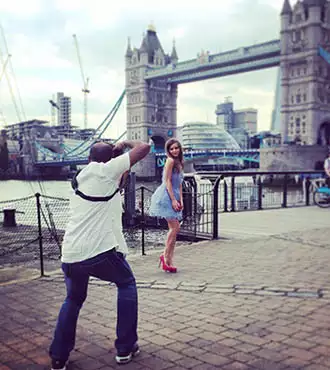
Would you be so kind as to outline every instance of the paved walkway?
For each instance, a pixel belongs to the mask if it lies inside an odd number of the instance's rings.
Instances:
[[[176,254],[177,274],[167,274],[157,269],[158,252],[144,257],[128,257],[137,278],[139,289],[139,331],[141,354],[130,364],[126,365],[124,369],[227,369],[256,369],[273,370],[281,369],[330,370],[330,275],[329,271],[330,251],[330,211],[310,207],[307,211],[297,210],[294,218],[283,211],[283,219],[273,219],[274,211],[263,211],[262,217],[271,223],[264,233],[242,233],[237,235],[226,233],[229,239],[200,243],[179,247]],[[47,350],[60,306],[64,297],[64,286],[61,274],[54,274],[49,277],[1,287],[0,318],[0,370],[40,370],[49,368]],[[78,326],[76,347],[71,356],[69,370],[109,370],[118,368],[114,361],[114,348],[116,308],[116,288],[94,279],[90,283],[88,298],[81,312]],[[245,224],[258,216],[253,212],[245,214]],[[242,214],[236,216],[236,230],[244,219]],[[265,222],[254,226],[263,230]],[[283,224],[282,228],[277,228],[276,223]]]

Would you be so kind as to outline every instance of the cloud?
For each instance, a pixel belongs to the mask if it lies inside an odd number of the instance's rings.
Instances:
[[[0,13],[5,13],[13,15],[19,18],[24,17],[22,18],[27,18],[40,12],[41,12],[42,6],[42,1],[40,0],[28,0],[30,1],[22,0],[14,0],[6,1],[4,0],[0,2]]]
[[[176,39],[176,46],[180,61],[195,58],[198,52],[202,49],[215,53],[274,39],[279,37],[279,12],[283,0],[205,0],[201,3],[193,3],[189,0],[171,0],[156,3],[152,0],[112,2],[108,0],[50,0],[46,2],[36,0],[26,1],[13,0],[0,2],[1,20],[4,26],[15,72],[19,85],[26,113],[30,118],[49,117],[50,109],[48,101],[58,90],[72,97],[72,123],[79,125],[83,125],[83,100],[81,76],[72,34],[77,34],[85,75],[90,77],[89,112],[89,123],[91,127],[96,127],[118,99],[125,86],[124,58],[127,42],[127,36],[131,36],[133,45],[140,46],[143,32],[151,21],[155,24],[159,38],[165,51],[171,53],[173,37]],[[216,79],[179,86],[178,105],[178,123],[197,119],[215,121],[215,107],[227,96],[232,96],[236,109],[254,106],[259,109],[260,129],[269,128],[276,80],[276,69],[268,70]],[[16,116],[9,90],[4,79],[0,84],[0,106],[10,123],[16,122]],[[121,131],[126,123],[126,113],[123,105],[109,130],[112,136]],[[0,38],[0,46],[3,50],[3,44]]]

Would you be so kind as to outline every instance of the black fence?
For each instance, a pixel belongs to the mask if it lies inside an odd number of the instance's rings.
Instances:
[[[221,213],[298,206],[307,206],[312,204],[312,194],[317,182],[322,182],[323,173],[312,171],[307,172],[248,172],[200,173],[185,176],[183,187],[183,197],[184,209],[179,238],[192,241],[217,238],[222,235],[219,231],[219,219]],[[61,246],[69,214],[69,200],[61,198],[37,194],[28,197],[0,202],[0,254],[1,266],[31,266],[39,268],[41,274],[57,265],[61,254]],[[135,175],[132,175],[123,193],[123,212],[122,216],[125,238],[129,247],[144,255],[149,249],[158,248],[163,248],[167,232],[167,225],[166,220],[150,217],[149,213],[151,197],[155,189],[144,186],[136,187]]]
[[[267,172],[255,171],[251,172],[245,171],[239,172],[225,172],[220,175],[221,180],[216,190],[217,192],[218,212],[232,212],[252,210],[261,210],[265,209],[307,206],[311,205],[313,192],[317,186],[324,181],[324,173],[317,171],[309,171],[303,172],[299,171],[283,172]],[[199,177],[201,184],[209,188],[214,187],[214,185],[219,178],[219,173],[201,173],[194,175]]]

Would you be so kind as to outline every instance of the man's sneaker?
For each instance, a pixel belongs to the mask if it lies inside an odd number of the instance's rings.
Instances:
[[[66,370],[66,361],[56,360],[53,359],[52,362],[52,366],[51,370]]]
[[[132,347],[134,348],[128,353],[117,353],[116,357],[115,358],[117,363],[120,364],[126,364],[130,362],[134,356],[137,356],[140,352],[138,344],[136,344]]]

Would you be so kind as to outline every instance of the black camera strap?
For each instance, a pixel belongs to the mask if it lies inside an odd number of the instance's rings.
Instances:
[[[85,194],[78,189],[78,184],[77,177],[81,170],[77,171],[73,178],[71,182],[71,185],[75,193],[75,194],[79,196],[85,200],[93,202],[106,202],[112,199],[120,190],[120,188],[117,188],[114,192],[114,193],[108,196],[101,197],[95,196],[90,196]]]

